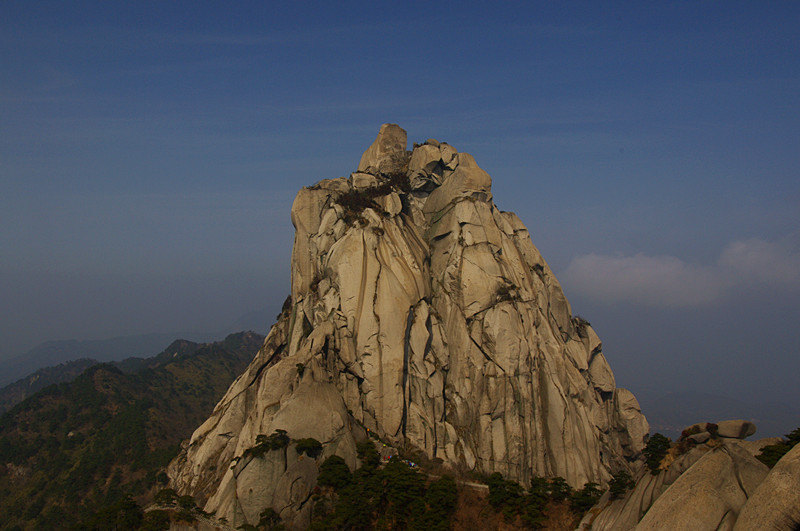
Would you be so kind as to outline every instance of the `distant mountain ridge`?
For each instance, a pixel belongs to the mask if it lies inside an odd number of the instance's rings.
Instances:
[[[75,360],[69,361],[56,365],[42,368],[0,389],[0,415],[28,397],[52,384],[69,382],[73,380],[90,367],[104,363],[92,358],[82,358]],[[154,356],[145,358],[139,357],[131,357],[118,361],[105,362],[118,368],[123,372],[131,374],[149,368],[156,368],[166,363],[192,354],[203,344],[182,339],[174,341],[162,352]]]
[[[194,353],[202,344],[184,339],[179,339],[174,341],[165,349],[155,356],[146,358],[134,357],[127,358],[114,364],[124,372],[133,373],[148,368],[152,369],[172,361],[176,361]]]
[[[135,335],[96,340],[57,340],[44,342],[23,354],[8,360],[0,361],[0,387],[14,382],[31,374],[40,368],[55,366],[62,363],[83,358],[90,358],[102,362],[118,361],[128,357],[145,355],[154,352],[159,352],[163,345],[174,339],[175,335],[156,333],[151,334]]]
[[[86,370],[73,381],[49,386],[18,404],[0,418],[0,529],[109,528],[103,520],[104,508],[125,502],[128,496],[141,501],[147,498],[148,489],[159,481],[159,471],[178,450],[180,441],[189,436],[197,423],[207,416],[230,383],[243,371],[263,342],[264,336],[251,332],[240,332],[215,343],[199,344],[183,340],[175,341],[157,356],[147,359],[127,360],[126,373],[120,368],[126,364],[99,363]]]
[[[43,368],[0,389],[0,415],[29,396],[53,384],[72,381],[91,366],[101,363],[95,359],[85,358],[75,360]]]
[[[154,352],[160,352],[165,344],[177,337],[190,338],[198,342],[207,342],[243,330],[250,330],[263,334],[275,318],[278,308],[267,307],[248,312],[238,317],[229,325],[212,332],[186,332],[154,333],[124,336],[101,339],[71,339],[46,341],[21,354],[5,360],[0,359],[0,388],[32,375],[37,370],[84,358],[89,358],[102,362],[116,362],[130,358],[148,359]]]

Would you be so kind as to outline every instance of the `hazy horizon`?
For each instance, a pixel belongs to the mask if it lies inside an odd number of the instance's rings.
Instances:
[[[409,144],[434,137],[470,154],[492,176],[496,206],[517,213],[558,278],[574,311],[593,323],[620,387],[642,392],[701,391],[749,400],[800,403],[800,330],[800,52],[795,44],[800,5],[785,3],[734,4],[678,3],[657,6],[535,3],[509,6],[406,4],[396,7],[355,4],[344,6],[236,4],[225,5],[8,2],[0,5],[2,64],[0,91],[0,223],[1,360],[13,357],[44,341],[222,329],[249,312],[279,307],[289,290],[289,258],[294,234],[288,215],[296,191],[321,179],[349,175],[383,122],[397,123],[409,132]]]

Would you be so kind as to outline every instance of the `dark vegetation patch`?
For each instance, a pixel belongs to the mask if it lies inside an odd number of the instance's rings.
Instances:
[[[290,444],[290,439],[285,430],[277,429],[269,436],[262,434],[256,435],[256,444],[252,447],[244,451],[242,458],[251,456],[254,457],[259,457],[270,451],[286,448]]]
[[[124,373],[112,365],[102,364],[89,369],[73,381],[50,386],[25,400],[0,418],[0,490],[0,529],[26,528],[31,529],[129,529],[136,520],[143,526],[153,518],[137,511],[136,507],[148,502],[157,489],[166,482],[165,466],[179,452],[179,444],[207,417],[230,384],[246,367],[262,344],[264,337],[252,333],[233,334],[221,342],[197,346],[173,359],[170,352],[155,357],[163,361],[132,374]]]
[[[501,512],[506,522],[530,528],[541,528],[548,519],[548,511],[559,504],[568,503],[571,510],[577,516],[581,516],[596,503],[602,493],[596,483],[587,483],[581,490],[573,491],[563,478],[559,477],[552,478],[534,477],[531,481],[531,486],[527,491],[517,482],[504,479],[501,474],[495,473],[488,477],[486,481],[489,487],[489,493],[488,500],[491,506]]]
[[[614,474],[609,484],[610,497],[612,500],[622,498],[626,492],[635,487],[635,483],[630,474],[626,471],[621,471]]]
[[[316,272],[309,285],[309,291],[312,292],[316,292],[321,281],[322,281],[323,277],[322,273],[320,272]]]
[[[685,439],[693,435],[700,433],[705,430],[698,425],[695,425],[685,429],[681,432],[680,439]]]
[[[762,462],[771,468],[791,449],[800,442],[800,427],[785,435],[785,440],[782,442],[762,448],[760,454],[756,457]]]
[[[344,210],[344,221],[348,224],[359,222],[362,226],[366,223],[362,217],[362,212],[369,207],[384,217],[388,214],[375,202],[376,198],[395,192],[402,195],[409,193],[411,188],[409,179],[405,172],[399,171],[379,176],[381,182],[377,186],[361,189],[354,189],[340,194],[335,200]]]
[[[295,441],[297,454],[304,454],[312,458],[317,458],[322,452],[322,446],[320,442],[313,438],[304,438]]]
[[[292,297],[290,293],[284,301],[282,305],[281,312],[287,312],[291,310],[292,304]]]
[[[643,451],[646,459],[646,463],[652,475],[657,475],[660,470],[660,465],[663,459],[667,454],[671,443],[670,439],[660,433],[656,433],[650,437]]]
[[[507,282],[500,285],[497,289],[495,295],[495,300],[497,304],[504,302],[511,302],[516,301],[521,299],[517,293],[518,287],[512,283]]]
[[[597,503],[602,494],[598,484],[591,482],[585,484],[581,490],[574,492],[570,499],[570,506],[573,511],[579,515],[583,515]]]
[[[683,455],[698,444],[691,437],[699,433],[708,432],[710,441],[718,438],[718,425],[714,423],[701,423],[690,427],[683,430],[673,448],[673,455],[678,456]]]
[[[429,482],[424,474],[397,458],[393,458],[383,468],[379,467],[380,457],[372,442],[364,441],[356,446],[362,465],[352,475],[343,460],[337,456],[330,457],[322,463],[318,484],[325,488],[314,495],[315,515],[311,529],[449,529],[451,517],[456,507],[459,492],[453,477],[445,476]]]

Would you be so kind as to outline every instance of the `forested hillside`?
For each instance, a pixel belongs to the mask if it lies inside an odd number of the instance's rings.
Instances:
[[[180,443],[205,419],[231,383],[245,368],[263,342],[264,337],[252,332],[229,335],[224,341],[200,345],[176,342],[137,372],[129,374],[110,364],[94,365],[72,382],[51,386],[33,395],[0,417],[0,512],[3,516],[0,529],[90,526],[109,511],[103,509],[121,505],[129,498],[139,502],[146,501],[155,486],[167,480],[161,470],[178,451]]]

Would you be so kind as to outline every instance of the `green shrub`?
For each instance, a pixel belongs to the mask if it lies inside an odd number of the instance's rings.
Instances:
[[[324,486],[329,486],[338,491],[352,482],[352,475],[346,463],[343,458],[334,455],[326,459],[320,467],[320,472],[318,476],[318,484]]]
[[[285,430],[279,429],[268,436],[260,434],[256,437],[256,445],[253,447],[248,449],[244,452],[243,457],[251,455],[257,457],[262,455],[269,451],[282,449],[287,447],[291,441]]]
[[[531,480],[531,484],[528,490],[528,494],[532,494],[541,497],[546,498],[550,498],[550,481],[546,478],[538,476],[534,476]]]
[[[362,467],[368,469],[375,469],[380,463],[380,456],[373,442],[369,440],[366,440],[361,442],[357,443],[357,454],[362,463]]]
[[[450,519],[455,510],[458,497],[456,484],[452,477],[445,476],[426,485],[425,476],[401,459],[392,459],[382,468],[376,468],[380,457],[371,441],[364,441],[357,446],[362,465],[351,477],[345,463],[341,458],[334,456],[325,460],[320,468],[319,484],[336,488],[336,496],[329,499],[334,503],[331,511],[324,499],[324,493],[317,493],[320,508],[310,526],[311,530],[334,529],[405,529],[448,530]]]
[[[380,472],[384,487],[384,495],[388,505],[387,515],[394,523],[393,528],[404,528],[411,522],[420,521],[425,511],[424,497],[425,491],[425,479],[417,470],[411,468],[399,459],[391,459]]]
[[[531,479],[531,486],[522,500],[520,511],[521,517],[528,527],[537,528],[541,525],[545,518],[545,510],[547,502],[551,499],[550,493],[551,485],[547,478],[535,477]]]
[[[550,498],[554,501],[559,502],[568,499],[572,494],[572,489],[563,477],[558,476],[550,479],[549,492]]]
[[[303,454],[304,453],[310,457],[315,458],[319,456],[322,451],[322,447],[321,443],[317,440],[312,438],[304,438],[296,441],[296,449],[299,454]]]
[[[153,499],[154,502],[161,505],[170,505],[174,504],[178,497],[176,491],[171,488],[165,488],[156,493]]]
[[[598,484],[591,482],[585,484],[583,488],[572,495],[570,499],[570,508],[577,514],[582,515],[597,503],[602,493],[599,488]]]
[[[195,508],[196,504],[194,498],[189,495],[184,495],[177,498],[177,502],[179,506],[183,509],[187,510],[191,510]]]
[[[646,463],[651,472],[652,475],[657,475],[659,472],[660,463],[666,455],[671,443],[670,439],[660,433],[656,433],[650,437],[643,451],[646,459]]]
[[[546,517],[547,504],[551,501],[559,502],[563,501],[572,495],[572,490],[563,478],[557,477],[550,479],[539,477],[532,477],[530,488],[526,491],[516,482],[504,479],[500,473],[494,473],[485,480],[489,488],[489,503],[497,510],[501,512],[508,521],[512,521],[518,517],[526,527],[533,528],[541,527]]]
[[[195,514],[191,510],[185,509],[180,509],[176,515],[176,519],[180,522],[185,522],[189,524],[192,524],[197,521]]]
[[[522,490],[520,485],[512,481],[505,480],[500,473],[495,472],[489,476],[487,483],[489,490],[489,495],[488,499],[490,504],[496,508],[500,508],[511,505],[517,505],[518,501],[522,494]]]
[[[800,442],[800,427],[785,435],[786,440],[776,444],[763,447],[760,454],[755,457],[771,468],[791,449]]]
[[[692,427],[685,429],[681,432],[680,439],[681,440],[685,439],[700,432],[704,430],[700,426],[696,425],[692,426]]]
[[[628,472],[623,470],[614,474],[612,479],[609,484],[610,496],[611,499],[617,499],[622,497],[629,490],[635,487],[635,483]]]
[[[143,511],[134,500],[127,497],[119,501],[101,508],[95,514],[86,526],[92,529],[137,529],[141,525],[143,518]]]
[[[527,496],[525,495],[522,487],[516,482],[504,479],[500,473],[494,473],[488,477],[487,483],[489,487],[489,503],[503,514],[506,520],[513,520],[518,514],[527,520],[536,520],[541,514],[541,494],[540,489]]]
[[[458,499],[458,489],[455,481],[451,476],[445,475],[430,484],[425,495],[425,500],[429,509],[425,517],[423,526],[428,529],[448,529],[450,519],[456,508]]]

